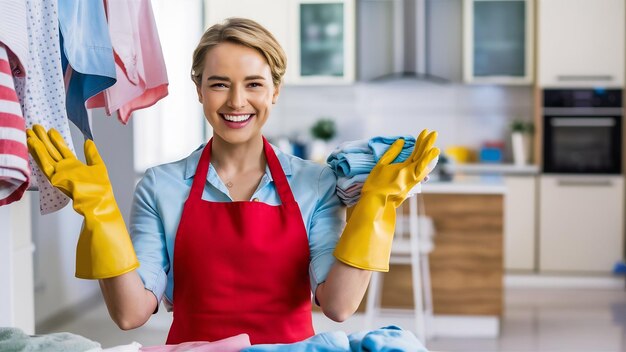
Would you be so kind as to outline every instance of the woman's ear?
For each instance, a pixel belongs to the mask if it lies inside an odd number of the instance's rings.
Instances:
[[[201,104],[202,102],[202,93],[200,87],[200,85],[196,85],[196,88],[198,96],[198,100]]]
[[[276,102],[277,102],[281,87],[282,87],[282,84],[278,84],[280,85],[276,86],[272,97],[272,104],[276,104]]]

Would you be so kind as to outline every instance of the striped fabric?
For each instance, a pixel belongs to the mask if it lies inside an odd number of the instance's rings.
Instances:
[[[9,63],[7,51],[4,45],[0,42],[0,206],[19,200],[28,186],[30,177],[30,169],[28,165],[28,153],[26,145],[25,123],[20,105],[16,93]]]

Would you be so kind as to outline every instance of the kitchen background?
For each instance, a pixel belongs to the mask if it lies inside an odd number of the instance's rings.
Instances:
[[[325,144],[326,153],[341,142],[381,135],[414,135],[424,128],[439,131],[438,146],[449,154],[451,182],[434,179],[424,186],[420,213],[434,219],[434,248],[430,256],[435,317],[427,314],[428,348],[449,351],[626,351],[626,301],[619,264],[624,252],[624,194],[622,173],[598,176],[542,173],[543,93],[544,88],[590,89],[600,95],[607,89],[623,89],[626,63],[626,8],[624,0],[181,0],[175,3],[153,0],[153,6],[170,82],[170,95],[152,107],[134,113],[129,125],[123,126],[97,109],[92,111],[93,133],[107,165],[121,210],[127,220],[135,183],[147,167],[183,158],[200,145],[211,132],[204,121],[189,74],[191,54],[204,28],[220,19],[234,15],[256,19],[271,30],[284,47],[290,61],[280,97],[265,128],[265,134],[284,147],[298,143],[310,148],[315,143],[309,129],[322,118],[334,120],[337,134]],[[145,344],[162,342],[171,317],[162,309],[147,325],[133,332],[120,332],[108,318],[97,283],[74,278],[74,252],[81,221],[70,206],[52,215],[40,216],[37,193],[33,192],[12,207],[0,207],[0,235],[0,258],[0,286],[13,288],[0,291],[0,326],[17,325],[31,332],[72,331],[99,341],[108,347],[136,340]],[[396,266],[384,282],[382,306],[412,308],[411,266]],[[513,160],[512,127],[517,122],[534,125],[532,160]],[[361,329],[363,312],[342,326],[316,319],[317,329]],[[376,322],[402,322],[414,330],[411,312]],[[559,182],[570,182],[574,176],[575,187],[558,188]],[[75,140],[83,140],[79,131],[72,130]],[[464,151],[474,155],[464,163]]]

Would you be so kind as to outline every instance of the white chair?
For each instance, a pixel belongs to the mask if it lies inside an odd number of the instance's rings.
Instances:
[[[433,306],[428,255],[434,247],[433,237],[435,232],[433,223],[431,218],[418,215],[418,199],[421,195],[411,195],[408,200],[409,215],[405,216],[398,210],[396,229],[391,251],[390,264],[411,264],[414,307],[413,311],[416,336],[424,343],[433,336]],[[381,307],[381,299],[384,273],[374,272],[371,279],[367,296],[365,316],[365,329],[372,329],[379,327],[374,325],[374,321],[383,311]]]

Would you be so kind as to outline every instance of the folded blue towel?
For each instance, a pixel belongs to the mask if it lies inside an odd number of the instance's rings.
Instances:
[[[329,166],[333,169],[338,177],[349,177],[361,174],[369,174],[375,165],[376,163],[373,154],[355,153],[339,153],[336,158],[328,161]]]
[[[376,163],[396,140],[402,138],[405,142],[401,152],[395,160],[392,163],[402,162],[409,158],[414,148],[416,140],[413,136],[407,135],[409,136],[396,136],[390,137],[380,136],[370,139],[368,145],[374,155]]]
[[[255,345],[244,349],[240,352],[397,352],[428,352],[421,342],[413,334],[394,325],[382,328],[376,330],[353,333],[349,335],[342,331],[321,333],[303,341],[291,344],[269,344]]]
[[[389,137],[379,136],[368,140],[362,140],[345,142],[339,145],[328,157],[327,162],[338,177],[349,177],[361,174],[369,174],[381,157],[397,139],[403,138],[405,143],[401,152],[398,156],[392,163],[404,162],[411,154],[414,148],[415,142],[415,138],[411,136],[401,136]]]
[[[346,190],[348,189],[355,184],[364,184],[366,180],[369,175],[369,173],[365,173],[367,174],[360,174],[349,177],[339,177],[337,181],[337,189]]]
[[[399,327],[392,325],[375,330],[349,334],[351,352],[356,352],[367,351],[374,352],[427,352],[427,350],[414,334],[409,331],[403,330]]]

